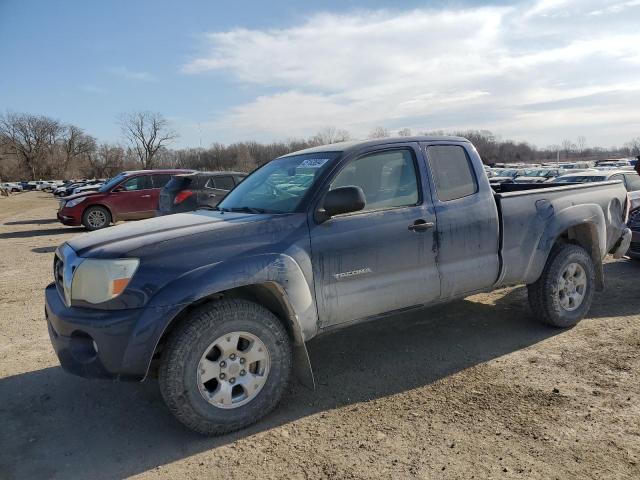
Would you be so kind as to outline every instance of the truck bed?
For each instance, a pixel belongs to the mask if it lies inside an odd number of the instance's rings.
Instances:
[[[494,194],[500,218],[500,251],[501,273],[496,286],[504,286],[535,281],[542,269],[545,256],[538,254],[549,248],[555,240],[571,223],[589,223],[600,230],[602,240],[607,245],[600,245],[601,258],[613,248],[624,225],[621,220],[624,216],[626,191],[620,180],[594,183],[562,185],[548,183],[536,184],[508,184],[507,190]]]

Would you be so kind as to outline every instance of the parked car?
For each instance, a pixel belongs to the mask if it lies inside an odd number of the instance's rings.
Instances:
[[[575,173],[569,173],[558,177],[553,180],[554,183],[588,183],[604,181],[617,180],[622,181],[627,191],[632,192],[640,191],[640,176],[635,172],[631,170],[624,170],[617,169],[613,170],[592,170]]]
[[[75,237],[58,247],[54,263],[54,282],[45,289],[47,323],[52,343],[64,370],[86,377],[138,380],[146,378],[153,360],[158,369],[160,391],[170,411],[188,427],[204,434],[221,434],[247,426],[272,410],[285,390],[292,369],[308,386],[314,383],[305,343],[319,334],[361,321],[468,296],[475,292],[527,283],[532,311],[541,322],[557,327],[572,327],[588,313],[594,294],[604,286],[602,262],[608,252],[618,257],[627,252],[632,234],[626,224],[627,193],[620,183],[560,186],[547,183],[531,185],[510,184],[516,193],[494,193],[483,170],[481,161],[473,145],[461,137],[405,137],[321,146],[289,154],[262,165],[227,195],[217,209],[160,217]]]
[[[27,181],[22,181],[18,183],[22,186],[23,190],[24,191],[35,190],[36,188],[35,184]]]
[[[246,177],[247,173],[223,171],[219,172],[198,172],[176,175],[167,183],[160,193],[158,209],[158,216],[191,211],[201,208],[213,208],[239,183]]]
[[[13,182],[4,182],[6,183],[1,183],[0,186],[10,192],[19,192],[23,191],[23,188],[21,184]]]
[[[107,227],[113,222],[121,220],[136,220],[154,217],[157,208],[160,189],[169,181],[172,175],[191,171],[192,170],[170,169],[166,170],[145,170],[124,172],[111,179],[96,191],[85,192],[70,196],[61,201],[57,216],[58,220],[65,225],[78,226],[83,225],[89,230],[95,230]]]
[[[99,180],[91,180],[82,185],[75,187],[72,191],[74,195],[84,192],[93,191],[97,191],[106,182]]]
[[[631,258],[635,259],[640,260],[640,208],[637,208],[631,212],[629,220],[628,225],[632,232],[632,239],[630,245],[629,251],[627,253]]]
[[[42,191],[53,191],[53,184],[47,181],[34,181],[29,183],[35,186],[35,190]]]
[[[530,170],[526,170],[523,174],[517,176],[514,180],[517,183],[540,183],[548,181],[553,179],[565,173],[565,171],[561,169],[534,169]]]
[[[53,192],[54,196],[62,196],[60,197],[68,196],[72,194],[74,189],[81,186],[85,186],[85,182],[71,182],[64,185],[57,187]]]
[[[514,182],[516,178],[524,173],[524,170],[514,169],[497,169],[493,171],[495,175],[490,178],[490,183],[492,184],[509,183]]]

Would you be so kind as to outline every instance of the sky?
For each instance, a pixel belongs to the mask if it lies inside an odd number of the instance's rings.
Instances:
[[[542,148],[584,135],[589,146],[618,146],[640,135],[640,0],[404,1],[353,0],[297,1],[172,1],[0,0],[0,110],[43,114],[79,126],[102,141],[120,141],[121,135],[117,120],[122,111],[148,110],[162,113],[181,135],[174,148],[252,139],[263,141],[307,137],[326,127],[346,128],[354,138],[363,138],[378,125],[393,131],[409,127],[413,132],[434,131],[489,130],[504,138],[527,141]]]

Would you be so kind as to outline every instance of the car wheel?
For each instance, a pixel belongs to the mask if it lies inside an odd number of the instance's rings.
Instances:
[[[105,208],[100,206],[91,206],[84,211],[82,219],[82,223],[88,230],[92,231],[104,228],[109,226],[111,222],[111,215],[109,211]]]
[[[552,326],[566,328],[576,325],[589,311],[594,296],[595,272],[593,262],[586,250],[580,246],[571,244],[560,244],[553,247],[541,276],[535,283],[528,285],[528,297],[531,308],[540,321]]]
[[[166,404],[174,416],[188,428],[205,435],[219,435],[243,428],[255,422],[268,413],[276,406],[287,386],[291,369],[291,344],[285,328],[275,315],[260,305],[245,300],[229,299],[205,305],[194,311],[171,335],[164,349],[159,370],[159,387]]]

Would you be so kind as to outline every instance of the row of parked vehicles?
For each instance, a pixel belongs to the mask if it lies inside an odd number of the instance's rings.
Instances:
[[[60,194],[61,198],[57,217],[64,225],[77,226],[83,225],[89,230],[99,230],[121,220],[139,220],[157,216],[196,210],[214,208],[247,174],[240,172],[198,172],[191,170],[173,169],[145,170],[123,172],[101,184],[89,184],[73,190],[71,195]]]

